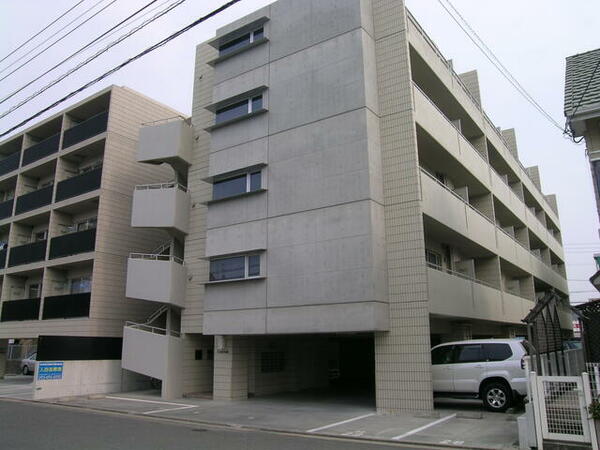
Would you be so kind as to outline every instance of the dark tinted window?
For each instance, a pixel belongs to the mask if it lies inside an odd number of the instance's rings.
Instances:
[[[451,363],[451,360],[453,345],[438,347],[432,350],[432,364],[435,365],[443,364],[447,364]]]
[[[255,31],[254,32],[254,41],[255,41],[263,37],[264,33],[264,29],[262,28],[260,28]]]
[[[244,278],[245,276],[245,256],[235,257],[210,261],[210,281],[214,281]]]
[[[231,53],[236,50],[250,44],[250,34],[246,34],[246,35],[221,45],[219,48],[219,55],[222,56]]]
[[[243,101],[236,103],[220,109],[216,111],[216,118],[215,123],[219,123],[239,117],[243,116],[248,114],[248,100],[243,100]]]
[[[263,104],[263,100],[262,96],[258,96],[253,98],[252,99],[252,111],[254,112],[259,110],[262,109]]]
[[[479,362],[483,361],[483,357],[481,344],[464,344],[455,346],[455,363],[462,363]]]
[[[503,361],[511,357],[513,353],[510,347],[510,345],[506,344],[496,343],[491,344],[483,344],[483,349],[486,360],[491,361]]]
[[[260,274],[260,255],[252,255],[248,256],[248,276],[250,277],[255,276],[259,276]]]
[[[245,174],[240,176],[221,181],[215,182],[213,186],[213,199],[215,200],[224,198],[244,193],[246,192],[247,176]]]
[[[250,175],[250,191],[255,191],[261,189],[261,172],[255,172]]]

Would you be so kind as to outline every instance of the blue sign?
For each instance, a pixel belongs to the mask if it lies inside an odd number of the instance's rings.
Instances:
[[[38,380],[58,380],[62,379],[64,362],[39,362],[38,367]]]

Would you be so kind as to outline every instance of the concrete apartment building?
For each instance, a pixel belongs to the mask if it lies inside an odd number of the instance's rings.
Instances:
[[[0,347],[5,348],[9,339],[38,340],[38,361],[60,361],[64,364],[61,380],[43,381],[36,378],[35,398],[121,390],[125,387],[135,387],[136,376],[122,376],[120,359],[124,320],[143,320],[153,311],[145,302],[125,298],[125,280],[127,257],[132,250],[147,245],[160,245],[164,236],[156,230],[136,230],[130,227],[132,193],[134,185],[162,181],[169,173],[167,168],[138,165],[135,158],[139,126],[143,123],[176,115],[175,111],[126,88],[111,86],[0,143],[0,239],[2,246],[0,253]]]

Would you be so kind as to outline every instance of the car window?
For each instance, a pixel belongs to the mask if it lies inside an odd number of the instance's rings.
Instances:
[[[38,353],[34,353],[31,355],[31,359],[33,360],[36,360],[37,354]]]
[[[513,354],[509,344],[495,343],[489,344],[483,344],[483,350],[486,361],[503,361],[509,359]]]
[[[482,348],[481,344],[464,344],[455,346],[455,359],[454,357],[456,363],[464,363],[481,362],[484,360],[483,355]]]
[[[432,350],[432,364],[435,365],[443,364],[447,364],[451,363],[452,352],[453,346],[449,345],[447,346],[437,347]]]

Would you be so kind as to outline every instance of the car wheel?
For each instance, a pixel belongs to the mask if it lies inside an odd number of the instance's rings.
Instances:
[[[509,408],[512,402],[512,395],[510,389],[506,384],[499,382],[493,382],[485,385],[482,390],[482,397],[485,408],[490,411],[499,412],[504,412]]]
[[[22,374],[25,375],[29,375],[29,370],[27,365],[23,366],[22,370]]]

